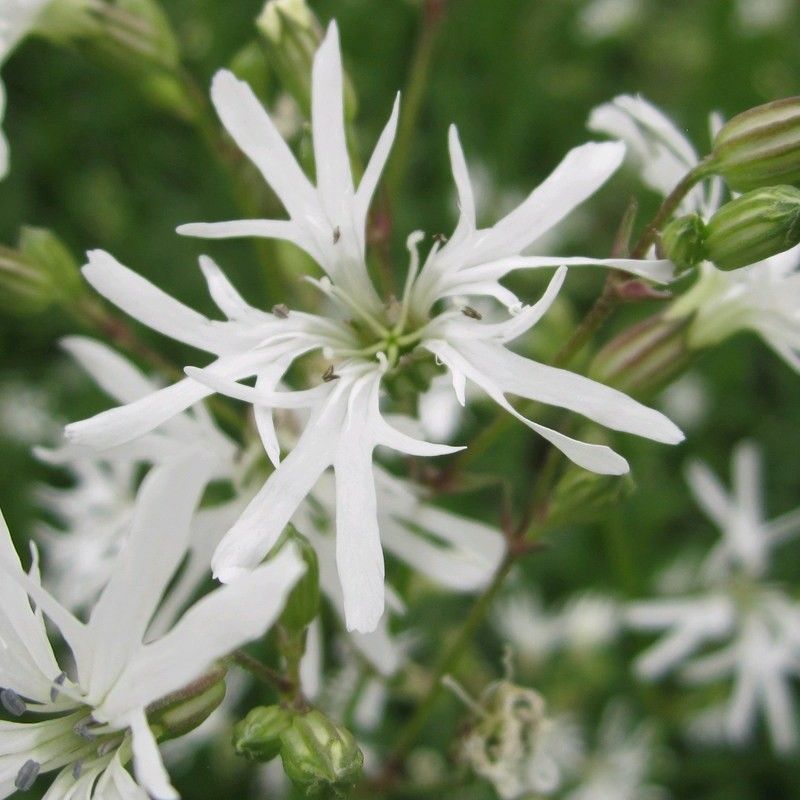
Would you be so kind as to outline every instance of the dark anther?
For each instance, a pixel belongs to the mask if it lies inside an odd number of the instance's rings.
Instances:
[[[330,382],[339,378],[340,376],[334,372],[334,366],[330,364],[324,373],[321,379],[325,382]]]
[[[29,758],[22,766],[19,770],[16,777],[15,784],[16,789],[20,791],[27,791],[32,787],[39,773],[41,764]]]
[[[461,310],[464,315],[472,319],[477,320],[482,320],[482,315],[477,310],[470,306],[464,306]]]
[[[50,692],[50,696],[51,702],[56,702],[60,692],[60,690],[63,685],[65,681],[67,676],[65,672],[61,672],[54,680]]]
[[[337,244],[341,237],[341,230],[339,226],[337,226],[333,231],[333,244]]]
[[[13,716],[18,717],[22,716],[27,711],[27,706],[17,693],[10,689],[3,689],[0,693],[0,702],[7,712]]]
[[[288,318],[290,310],[287,305],[281,303],[273,306],[272,311],[273,315],[281,319],[285,319]]]
[[[444,234],[440,233],[433,234],[433,240],[441,245],[443,245],[448,241],[448,237]]]
[[[82,774],[83,766],[83,760],[78,760],[73,764],[72,771],[73,779],[78,780]]]

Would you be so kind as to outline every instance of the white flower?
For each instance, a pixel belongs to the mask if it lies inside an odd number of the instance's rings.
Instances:
[[[279,615],[286,596],[304,568],[295,552],[288,549],[235,585],[220,588],[199,601],[161,638],[148,635],[151,618],[187,549],[192,516],[203,484],[196,473],[207,471],[207,465],[190,456],[157,468],[142,483],[130,534],[111,577],[85,624],[76,618],[40,586],[35,568],[29,577],[22,569],[4,522],[0,531],[0,642],[4,651],[0,669],[3,703],[12,714],[20,715],[27,710],[46,716],[42,722],[0,722],[0,797],[30,786],[40,771],[61,770],[47,798],[91,797],[176,798],[146,717],[149,704],[179,690],[202,675],[214,660],[262,634]],[[71,650],[72,664],[62,669],[55,657],[44,626],[43,613],[55,624]],[[139,787],[122,767],[132,755]],[[36,603],[34,612],[27,595]]]
[[[667,796],[666,791],[647,782],[655,755],[654,746],[655,732],[651,724],[643,722],[633,728],[630,712],[619,702],[615,702],[606,707],[596,736],[597,748],[583,760],[578,785],[563,795],[564,800],[660,800]]]
[[[590,130],[622,140],[628,146],[628,153],[646,186],[666,197],[687,173],[698,164],[699,158],[693,145],[673,122],[656,107],[640,96],[622,95],[592,110],[587,126]],[[717,177],[692,189],[680,203],[680,213],[697,212],[706,220],[719,208],[722,197],[722,181]],[[713,113],[708,121],[712,139],[721,125],[721,118]]]
[[[561,263],[597,263],[668,278],[669,263],[518,256],[521,251],[595,191],[618,165],[623,153],[619,144],[589,144],[572,152],[551,176],[522,205],[490,229],[477,231],[466,167],[453,129],[450,143],[462,214],[454,235],[445,246],[434,245],[421,268],[417,248],[423,234],[409,236],[411,263],[401,300],[383,304],[369,279],[365,259],[365,223],[368,206],[394,135],[397,106],[378,143],[358,190],[354,190],[344,135],[341,69],[337,30],[333,23],[314,61],[312,119],[318,184],[311,185],[250,89],[227,72],[218,74],[212,89],[213,100],[232,137],[260,169],[289,212],[289,221],[251,220],[190,226],[182,231],[211,236],[259,235],[290,239],[312,254],[327,275],[315,284],[338,304],[343,318],[331,319],[277,307],[270,313],[248,306],[209,258],[200,259],[211,293],[227,321],[211,321],[173,300],[104,253],[92,252],[83,273],[99,292],[133,317],[166,335],[213,354],[217,358],[204,369],[186,368],[188,379],[67,428],[67,435],[75,443],[110,449],[144,435],[215,391],[254,404],[258,429],[275,471],[218,547],[212,565],[216,576],[226,582],[257,566],[328,466],[336,477],[336,556],[348,628],[368,633],[383,616],[384,574],[372,464],[372,451],[380,445],[412,455],[433,457],[460,449],[417,440],[392,427],[380,412],[383,375],[429,353],[449,369],[457,398],[463,404],[467,378],[580,465],[602,473],[621,474],[629,469],[626,461],[606,446],[582,443],[522,417],[505,398],[507,393],[574,410],[608,427],[675,444],[683,435],[668,419],[616,391],[566,371],[540,365],[512,353],[503,346],[529,329],[548,308],[565,278],[562,266],[541,301],[499,324],[482,324],[456,310],[428,318],[438,300],[460,294],[491,295],[515,307],[519,303],[498,281],[512,269]],[[296,358],[318,350],[329,363],[318,386],[297,391],[279,391],[281,379]],[[309,408],[310,416],[296,444],[283,462],[271,411],[282,408]],[[239,382],[255,376],[253,387]]]
[[[760,493],[758,459],[752,444],[740,445],[734,456],[734,494],[731,498],[706,467],[695,463],[689,468],[689,482],[700,505],[721,530],[723,539],[709,552],[687,596],[656,599],[632,604],[627,611],[628,624],[640,630],[664,632],[664,637],[640,656],[635,666],[639,676],[653,681],[676,669],[684,681],[700,684],[732,677],[735,686],[722,723],[726,739],[739,744],[751,736],[760,707],[764,712],[776,748],[784,752],[796,745],[798,737],[794,715],[791,686],[792,678],[800,675],[800,605],[764,580],[773,546],[800,532],[800,515],[796,511],[769,522],[764,521]]]
[[[696,283],[668,308],[667,317],[675,319],[691,316],[688,331],[689,347],[701,348],[713,346],[739,331],[748,330],[755,332],[782,358],[796,371],[800,370],[800,245],[780,254],[748,266],[728,271],[719,270],[709,262],[702,262]]]

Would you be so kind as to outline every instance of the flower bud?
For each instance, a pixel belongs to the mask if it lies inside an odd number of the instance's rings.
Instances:
[[[706,257],[720,269],[729,270],[755,263],[789,249],[800,242],[800,190],[791,186],[774,186],[748,192],[726,204],[712,217],[707,226]]]
[[[285,628],[294,633],[298,633],[304,630],[318,614],[320,602],[319,583],[319,567],[316,552],[308,540],[293,527],[289,525],[289,540],[293,542],[306,566],[305,572],[295,585],[289,595],[283,612],[279,621]]]
[[[633,483],[629,476],[610,476],[591,472],[570,464],[556,485],[548,508],[547,521],[551,524],[586,522],[596,519],[613,505],[619,504],[633,489]]]
[[[281,747],[281,735],[291,724],[291,712],[277,705],[262,707],[258,707],[251,710],[246,717],[235,725],[233,733],[233,744],[237,754],[251,760],[266,762],[274,758],[279,754]]]
[[[314,55],[323,38],[323,30],[319,21],[305,0],[268,0],[255,23],[267,43],[267,55],[272,66],[287,92],[292,95],[306,117],[310,117],[311,105],[311,75]],[[345,75],[344,88],[345,113],[348,119],[352,119],[356,109],[356,96],[351,84]]]
[[[779,184],[800,184],[800,95],[768,103],[746,111],[732,118],[720,130],[714,140],[710,165],[717,174],[722,176],[733,191],[744,192],[761,187]]]
[[[183,689],[171,694],[148,707],[147,712],[148,721],[160,741],[176,738],[184,735],[200,726],[221,703],[225,697],[226,689],[225,680],[226,668],[220,667],[210,672]]]
[[[692,213],[673,220],[663,229],[660,235],[660,243],[663,254],[681,270],[689,269],[695,266],[706,257],[705,251],[706,226],[700,215]]]
[[[354,784],[360,777],[363,766],[363,755],[351,733],[344,728],[337,725],[316,709],[303,713],[295,713],[292,718],[291,725],[281,733],[281,756],[285,772],[293,782],[310,790],[327,786],[336,789],[343,789]]]
[[[17,249],[0,247],[0,297],[3,305],[8,311],[22,314],[39,313],[53,305],[71,300],[82,292],[83,286],[78,265],[64,244],[49,230],[29,227],[24,227],[21,232]]]
[[[690,318],[684,315],[673,317],[660,313],[644,320],[619,334],[599,351],[591,365],[588,375],[593,379],[638,397],[650,395],[662,388],[687,367],[692,356],[687,334]]]

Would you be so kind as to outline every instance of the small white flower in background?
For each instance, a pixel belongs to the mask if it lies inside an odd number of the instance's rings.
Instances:
[[[594,41],[602,40],[625,34],[640,21],[644,4],[641,0],[588,0],[580,11],[578,18],[578,30],[585,40]]]
[[[577,784],[559,796],[564,800],[665,800],[668,796],[666,790],[650,783],[650,774],[657,754],[654,728],[646,721],[634,726],[629,710],[620,702],[612,702],[605,710],[595,737],[596,747],[585,756],[577,771]]]
[[[222,587],[200,600],[159,638],[148,633],[152,617],[188,547],[191,521],[203,483],[197,473],[208,472],[208,465],[190,455],[156,468],[146,477],[140,490],[130,533],[109,580],[86,623],[75,617],[40,586],[36,566],[28,576],[22,569],[4,521],[0,530],[0,633],[5,651],[0,671],[3,705],[14,717],[32,711],[44,721],[0,722],[0,797],[30,788],[40,772],[60,770],[47,798],[88,797],[177,798],[160,758],[155,736],[148,723],[148,706],[196,681],[219,657],[262,635],[278,616],[289,591],[302,573],[303,564],[293,549],[287,549],[234,585]],[[62,669],[47,638],[43,614],[57,627],[71,651],[72,663]],[[123,768],[132,755],[138,786]]]
[[[678,378],[660,394],[660,406],[666,415],[675,421],[684,431],[695,430],[707,419],[710,404],[709,387],[707,383],[698,372],[690,372]]]
[[[773,548],[800,532],[800,511],[794,511],[768,523],[763,517],[758,454],[753,445],[742,443],[734,453],[734,490],[730,496],[705,465],[691,464],[687,478],[697,501],[723,534],[705,558],[686,594],[632,603],[626,612],[629,625],[642,631],[664,631],[664,636],[637,659],[636,671],[643,679],[656,680],[675,670],[684,682],[698,685],[732,678],[733,686],[721,729],[726,740],[739,745],[752,737],[760,713],[764,714],[775,748],[783,753],[795,747],[798,741],[792,686],[793,680],[800,675],[800,604],[766,580]]]
[[[55,440],[63,429],[63,421],[57,420],[51,407],[51,399],[46,391],[12,378],[0,383],[0,429],[3,437],[29,446],[45,440]]]
[[[536,595],[527,592],[513,594],[498,604],[493,618],[495,627],[501,636],[511,647],[515,655],[528,662],[535,664],[557,653],[565,650],[580,654],[605,646],[616,639],[621,626],[621,610],[617,602],[611,598],[591,593],[578,594],[569,599],[559,610],[546,610]]]
[[[734,7],[734,17],[742,33],[749,36],[755,36],[775,30],[787,22],[794,8],[791,0],[735,0]]]
[[[666,281],[673,273],[669,262],[520,256],[524,250],[600,187],[620,163],[624,148],[619,143],[587,144],[570,152],[554,173],[517,208],[489,229],[477,230],[470,180],[455,130],[450,133],[450,152],[462,211],[457,227],[447,244],[435,243],[421,267],[417,247],[423,234],[409,236],[411,263],[401,301],[383,303],[369,278],[365,258],[365,230],[368,208],[393,139],[398,109],[397,103],[357,189],[353,185],[343,117],[341,57],[334,23],[315,56],[312,78],[312,132],[317,171],[313,186],[249,87],[224,70],[214,78],[211,97],[229,133],[260,170],[286,207],[290,220],[246,220],[185,226],[181,232],[213,237],[254,235],[287,239],[310,253],[326,275],[314,283],[338,305],[342,318],[325,318],[276,306],[271,313],[248,306],[209,258],[200,259],[211,295],[228,320],[214,322],[181,305],[101,251],[92,252],[83,273],[97,291],[133,317],[164,334],[213,354],[216,360],[203,369],[187,368],[186,380],[66,428],[72,443],[108,449],[136,440],[215,391],[255,405],[258,430],[275,471],[219,545],[212,564],[216,577],[228,582],[257,566],[325,471],[333,466],[336,489],[336,556],[348,629],[373,631],[384,612],[384,566],[372,465],[373,450],[380,445],[414,456],[445,455],[460,448],[413,439],[390,425],[380,411],[384,375],[416,358],[432,356],[449,370],[456,396],[463,406],[467,379],[582,467],[609,475],[628,472],[627,461],[605,445],[580,442],[522,417],[505,398],[507,393],[572,410],[610,428],[668,443],[681,442],[682,434],[668,419],[617,391],[567,371],[542,365],[514,354],[504,346],[530,329],[553,302],[566,274],[562,265],[541,301],[525,308],[498,280],[512,270],[564,264],[599,264]],[[483,323],[469,306],[428,318],[438,300],[461,296],[492,296],[519,312],[500,323]],[[296,391],[280,390],[280,381],[296,358],[320,350],[327,363],[318,386]],[[312,410],[298,441],[282,463],[272,410],[303,407]],[[254,387],[239,382],[255,375]]]
[[[800,371],[800,268],[800,245],[780,254],[751,265],[728,271],[719,270],[708,261],[700,266],[697,282],[668,309],[666,317],[677,319],[691,315],[687,336],[690,347],[704,348],[714,345],[740,331],[751,331],[756,333],[783,359],[796,371]]]
[[[655,106],[640,96],[620,95],[609,102],[595,108],[591,113],[587,125],[590,130],[621,140],[627,145],[629,157],[638,171],[644,184],[665,198],[688,172],[697,165],[699,158],[693,145],[669,118]],[[714,178],[693,188],[680,203],[679,212],[683,214],[695,212],[705,219],[709,218],[721,205],[723,185],[721,179]],[[711,139],[721,127],[722,121],[718,114],[712,114],[709,121]]]

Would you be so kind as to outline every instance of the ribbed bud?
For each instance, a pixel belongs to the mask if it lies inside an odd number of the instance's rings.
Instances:
[[[706,224],[698,214],[689,214],[673,220],[664,228],[660,235],[661,249],[665,257],[672,261],[681,270],[690,269],[698,264],[706,257],[705,252]]]
[[[200,726],[221,703],[225,697],[226,689],[225,681],[226,669],[219,667],[195,681],[187,687],[160,700],[148,707],[147,711],[148,721],[160,741],[180,737]]]
[[[614,505],[620,502],[633,489],[633,483],[628,476],[611,476],[594,473],[570,464],[555,486],[549,505],[547,519],[550,524],[574,523],[593,520]]]
[[[323,38],[323,30],[319,21],[305,0],[268,0],[255,23],[267,43],[267,55],[272,66],[287,92],[292,95],[306,117],[310,117],[311,103],[311,74],[314,55]],[[353,118],[356,108],[356,96],[351,84],[345,75],[344,89],[346,117]]]
[[[44,229],[27,227],[22,229],[17,249],[0,247],[0,303],[7,311],[18,314],[39,313],[53,305],[68,301],[82,292],[82,283],[78,264],[63,243],[51,231]]]
[[[800,184],[800,95],[768,103],[746,111],[732,118],[721,128],[714,141],[710,165],[716,173],[722,176],[733,191],[743,192],[762,187],[781,184]]]
[[[729,270],[752,264],[789,249],[800,242],[800,189],[785,185],[753,190],[727,203],[712,217],[707,226],[706,257],[720,269]]]
[[[687,333],[690,317],[669,318],[663,314],[657,314],[620,333],[598,352],[589,370],[590,378],[614,387],[626,393],[641,397],[651,394],[664,386],[687,366],[692,356],[687,340]]]
[[[281,735],[290,726],[292,718],[290,711],[279,706],[258,707],[251,710],[246,717],[235,725],[233,733],[233,744],[237,754],[251,760],[266,762],[271,760],[279,754],[281,747]]]
[[[327,786],[337,790],[352,786],[360,777],[363,767],[363,755],[351,733],[344,728],[335,724],[318,710],[312,710],[305,713],[294,713],[290,726],[281,734],[281,755],[285,773],[293,782],[310,790]]]
[[[319,581],[319,567],[316,552],[308,540],[293,527],[289,525],[289,540],[294,543],[307,568],[290,593],[280,620],[281,624],[292,633],[298,633],[304,630],[318,614],[320,602]]]

